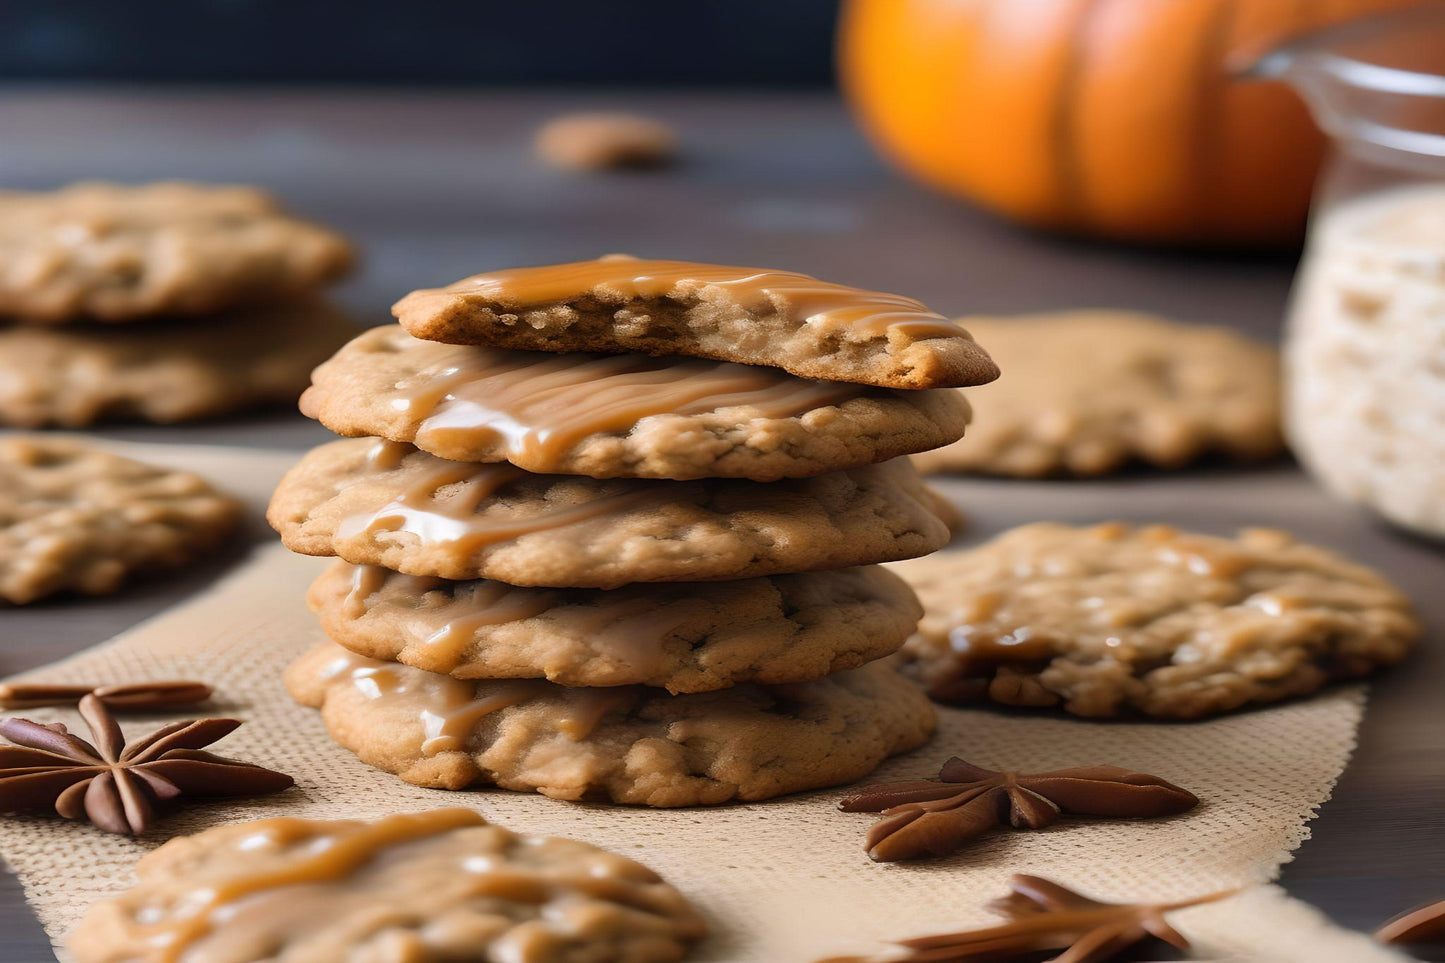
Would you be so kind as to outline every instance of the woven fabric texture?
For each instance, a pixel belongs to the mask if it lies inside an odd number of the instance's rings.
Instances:
[[[456,793],[416,788],[368,767],[329,741],[316,712],[293,705],[279,682],[282,668],[321,636],[302,599],[305,587],[324,562],[266,546],[209,592],[109,642],[28,676],[48,681],[98,683],[193,677],[214,684],[218,695],[208,714],[236,715],[247,724],[215,748],[222,753],[286,771],[298,778],[297,788],[274,797],[198,804],[161,821],[152,835],[134,841],[41,814],[0,820],[0,854],[21,878],[33,907],[57,945],[91,903],[126,887],[134,860],[170,837],[229,822],[284,814],[318,818],[363,817],[463,804],[516,831],[579,838],[641,860],[676,884],[711,921],[712,934],[692,958],[733,963],[802,963],[835,953],[876,949],[883,940],[990,923],[984,903],[1003,893],[1013,872],[1042,874],[1106,900],[1174,900],[1240,886],[1251,888],[1230,900],[1181,912],[1173,918],[1202,951],[1227,959],[1365,963],[1404,958],[1332,923],[1268,883],[1308,833],[1307,821],[1328,796],[1353,747],[1364,704],[1363,687],[1338,688],[1311,700],[1195,724],[1122,724],[944,708],[938,734],[928,746],[884,765],[875,780],[928,778],[950,754],[987,767],[1034,770],[1102,762],[1157,774],[1194,791],[1203,803],[1189,814],[1162,821],[1062,821],[1044,832],[997,832],[950,859],[874,865],[861,849],[871,815],[838,813],[836,789],[754,804],[666,811],[568,803],[503,791]],[[259,504],[292,455],[206,449],[182,451],[129,446],[126,453],[189,466]],[[79,724],[71,710],[27,710],[28,717]],[[125,718],[126,730],[137,733],[174,716]]]

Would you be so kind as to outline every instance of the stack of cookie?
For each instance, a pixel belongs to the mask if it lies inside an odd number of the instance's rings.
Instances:
[[[288,217],[266,193],[252,188],[163,183],[137,187],[83,183],[55,192],[0,192],[0,371],[0,425],[81,427],[117,417],[166,424],[292,400],[305,386],[309,371],[356,330],[316,294],[320,286],[344,274],[351,262],[350,246],[334,232]]]
[[[619,258],[474,276],[442,290],[415,291],[396,306],[401,325],[366,332],[316,371],[302,409],[348,439],[313,450],[280,484],[268,516],[292,550],[341,559],[312,586],[310,600],[330,638],[287,671],[292,696],[321,710],[332,737],[370,763],[420,785],[454,788],[483,783],[570,799],[594,797],[663,807],[753,799],[860,779],[888,756],[921,745],[935,722],[928,700],[881,659],[900,648],[922,613],[911,590],[877,563],[930,553],[948,541],[950,508],[922,484],[904,455],[956,441],[970,416],[959,392],[926,389],[982,383],[998,372],[966,332],[913,301],[775,271]]]

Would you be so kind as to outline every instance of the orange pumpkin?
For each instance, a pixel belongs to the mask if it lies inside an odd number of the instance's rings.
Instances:
[[[840,79],[863,126],[885,154],[926,183],[1024,222],[1054,229],[1138,241],[1282,243],[1299,237],[1324,142],[1301,101],[1283,84],[1233,82],[1225,68],[1231,57],[1343,19],[1410,5],[1420,0],[848,0],[843,10],[839,41]]]

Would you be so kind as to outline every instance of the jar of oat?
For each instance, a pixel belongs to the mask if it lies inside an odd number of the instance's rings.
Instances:
[[[1286,431],[1295,454],[1318,480],[1338,496],[1369,507],[1394,523],[1422,534],[1445,537],[1445,75],[1445,10],[1434,7],[1366,22],[1312,37],[1265,57],[1255,70],[1289,79],[1302,93],[1335,147],[1318,187],[1306,250],[1295,282],[1285,335]]]

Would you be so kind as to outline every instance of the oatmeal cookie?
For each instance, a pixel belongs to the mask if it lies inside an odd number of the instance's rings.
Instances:
[[[393,311],[410,334],[426,340],[556,352],[592,351],[611,354],[675,355],[777,367],[802,377],[906,389],[959,387],[989,382],[998,376],[998,368],[964,328],[938,315],[913,299],[834,284],[795,272],[613,256],[588,262],[501,270],[469,277],[443,288],[413,291],[394,306]]]
[[[674,695],[648,687],[568,688],[537,680],[466,681],[405,666],[366,659],[327,641],[305,655],[284,673],[288,690],[299,703],[318,708],[333,739],[367,763],[417,785],[451,790],[486,785],[571,800],[601,799],[660,808],[761,800],[784,794],[857,781],[890,756],[922,745],[932,732],[936,718],[927,697],[884,660],[808,682],[779,686],[742,685],[714,692]]]
[[[988,348],[1006,373],[997,383],[965,392],[975,411],[975,421],[962,441],[916,456],[916,465],[924,472],[961,471],[1024,477],[1105,475],[1137,461],[1172,469],[1210,454],[1249,462],[1272,457],[1282,450],[1277,352],[1228,329],[1178,323],[1119,311],[1080,311],[1009,319],[968,318],[964,321]]]
[[[373,822],[282,817],[222,826],[171,840],[136,864],[137,881],[127,892],[92,906],[67,943],[76,963],[162,963],[176,959],[220,961],[406,961],[410,963],[488,963],[505,959],[535,963],[674,963],[704,934],[705,924],[681,894],[642,864],[579,841],[515,835],[465,808],[390,815]]]
[[[125,420],[165,424],[209,418],[267,405],[294,402],[308,384],[310,371],[357,330],[352,324],[324,301],[306,300],[247,308],[195,322],[182,320],[101,326],[0,326],[0,424],[28,428],[53,426],[82,427],[106,421]]]
[[[55,438],[13,436],[0,438],[0,598],[21,605],[64,590],[96,595],[112,593],[131,574],[177,567],[191,561],[218,544],[235,527],[240,515],[239,502],[218,492],[196,475],[157,467]]]
[[[250,302],[276,299],[310,290],[343,274],[351,265],[352,253],[346,241],[331,231],[287,216],[270,195],[256,188],[167,182],[136,186],[88,182],[49,192],[0,191],[0,317],[47,324],[84,320],[120,322],[166,315],[203,314]]]
[[[267,516],[292,551],[449,579],[488,578],[515,585],[611,589],[633,582],[712,581],[872,564],[933,552],[949,540],[948,508],[939,495],[927,489],[905,459],[810,478],[761,483],[730,479],[660,481],[529,474],[508,464],[486,465],[446,461],[402,443],[353,438],[315,448],[281,480]]]
[[[894,653],[914,629],[923,610],[903,580],[876,566],[714,583],[640,584],[608,591],[523,588],[485,580],[458,582],[401,574],[377,567],[337,562],[313,583],[308,600],[330,638],[356,653],[467,679],[543,678],[568,686],[651,685],[677,692],[711,691],[748,681],[771,684],[807,681]]]
[[[990,701],[1019,706],[1058,707],[1081,717],[1112,717],[1133,712],[1160,718],[1193,719],[1312,693],[1331,680],[1359,677],[1405,658],[1421,633],[1408,600],[1379,574],[1277,530],[1249,529],[1232,539],[1183,532],[1161,525],[1133,528],[1117,522],[1084,528],[1042,522],[1017,528],[976,549],[915,560],[895,567],[917,590],[927,611],[916,635],[905,645],[905,656],[931,695],[945,702]]]
[[[766,482],[853,468],[950,443],[963,435],[970,414],[961,393],[953,391],[904,391],[800,379],[774,368],[711,361],[631,355],[559,354],[432,343],[415,339],[395,325],[363,332],[317,370],[301,403],[302,411],[343,436],[377,436],[413,444],[445,459],[490,463],[506,461],[532,472],[687,480],[708,477],[740,477]]]

